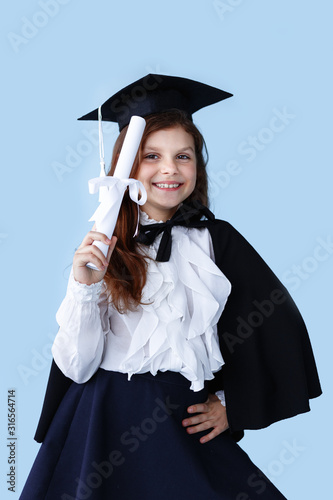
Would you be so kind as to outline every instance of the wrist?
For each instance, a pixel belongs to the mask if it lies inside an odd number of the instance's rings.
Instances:
[[[72,269],[70,276],[68,286],[69,291],[77,301],[82,302],[88,302],[97,301],[99,298],[103,288],[104,282],[103,280],[90,284],[82,283],[76,279]]]

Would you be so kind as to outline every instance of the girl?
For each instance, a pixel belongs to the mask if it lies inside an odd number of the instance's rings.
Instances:
[[[120,92],[127,97],[127,117],[123,110],[117,116],[121,132],[115,144],[110,173],[114,172],[131,113],[145,116],[147,124],[131,176],[143,182],[148,198],[140,214],[140,234],[133,238],[137,221],[137,208],[126,194],[112,240],[97,231],[90,231],[76,251],[66,296],[56,316],[60,327],[53,347],[54,361],[36,440],[44,441],[21,496],[21,500],[117,499],[174,500],[183,499],[232,500],[259,499],[276,500],[285,498],[252,462],[237,443],[245,428],[256,429],[268,426],[273,422],[308,410],[308,399],[320,395],[320,387],[307,333],[301,318],[288,293],[251,246],[226,222],[216,220],[207,207],[207,178],[203,153],[204,140],[188,115],[196,110],[192,103],[198,98],[187,89],[199,86],[210,96],[200,106],[210,104],[212,88],[187,80],[150,74],[139,82],[147,95],[138,100],[138,81]],[[95,239],[109,245],[107,258],[92,244]],[[106,103],[112,115],[119,93]],[[179,95],[180,85],[188,91],[185,106]],[[96,265],[98,272],[85,265],[90,262]]]

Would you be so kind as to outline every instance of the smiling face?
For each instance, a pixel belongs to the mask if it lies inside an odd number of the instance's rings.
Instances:
[[[163,129],[154,132],[149,135],[144,145],[142,152],[142,158],[136,178],[142,182],[147,192],[147,201],[142,207],[143,211],[152,219],[166,221],[172,217],[180,204],[192,193],[195,187],[197,172],[196,163],[195,146],[193,137],[180,126]]]

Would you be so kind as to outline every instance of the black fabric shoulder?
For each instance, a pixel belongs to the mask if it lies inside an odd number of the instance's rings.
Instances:
[[[212,238],[216,264],[231,282],[232,290],[218,325],[220,346],[225,363],[222,369],[211,383],[211,389],[224,388],[226,397],[228,417],[231,431],[263,428],[278,420],[284,419],[309,410],[309,399],[321,395],[321,390],[318,375],[308,334],[302,318],[290,294],[260,256],[238,231],[226,221],[216,220],[207,224]]]

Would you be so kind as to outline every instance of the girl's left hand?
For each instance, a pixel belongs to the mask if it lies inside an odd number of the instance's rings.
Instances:
[[[192,434],[209,429],[213,429],[211,432],[200,438],[200,442],[203,443],[208,442],[229,428],[227,417],[226,408],[221,403],[217,395],[209,394],[207,401],[204,403],[191,406],[186,409],[190,413],[196,413],[197,415],[185,419],[182,423],[184,427],[187,427],[187,433]]]

